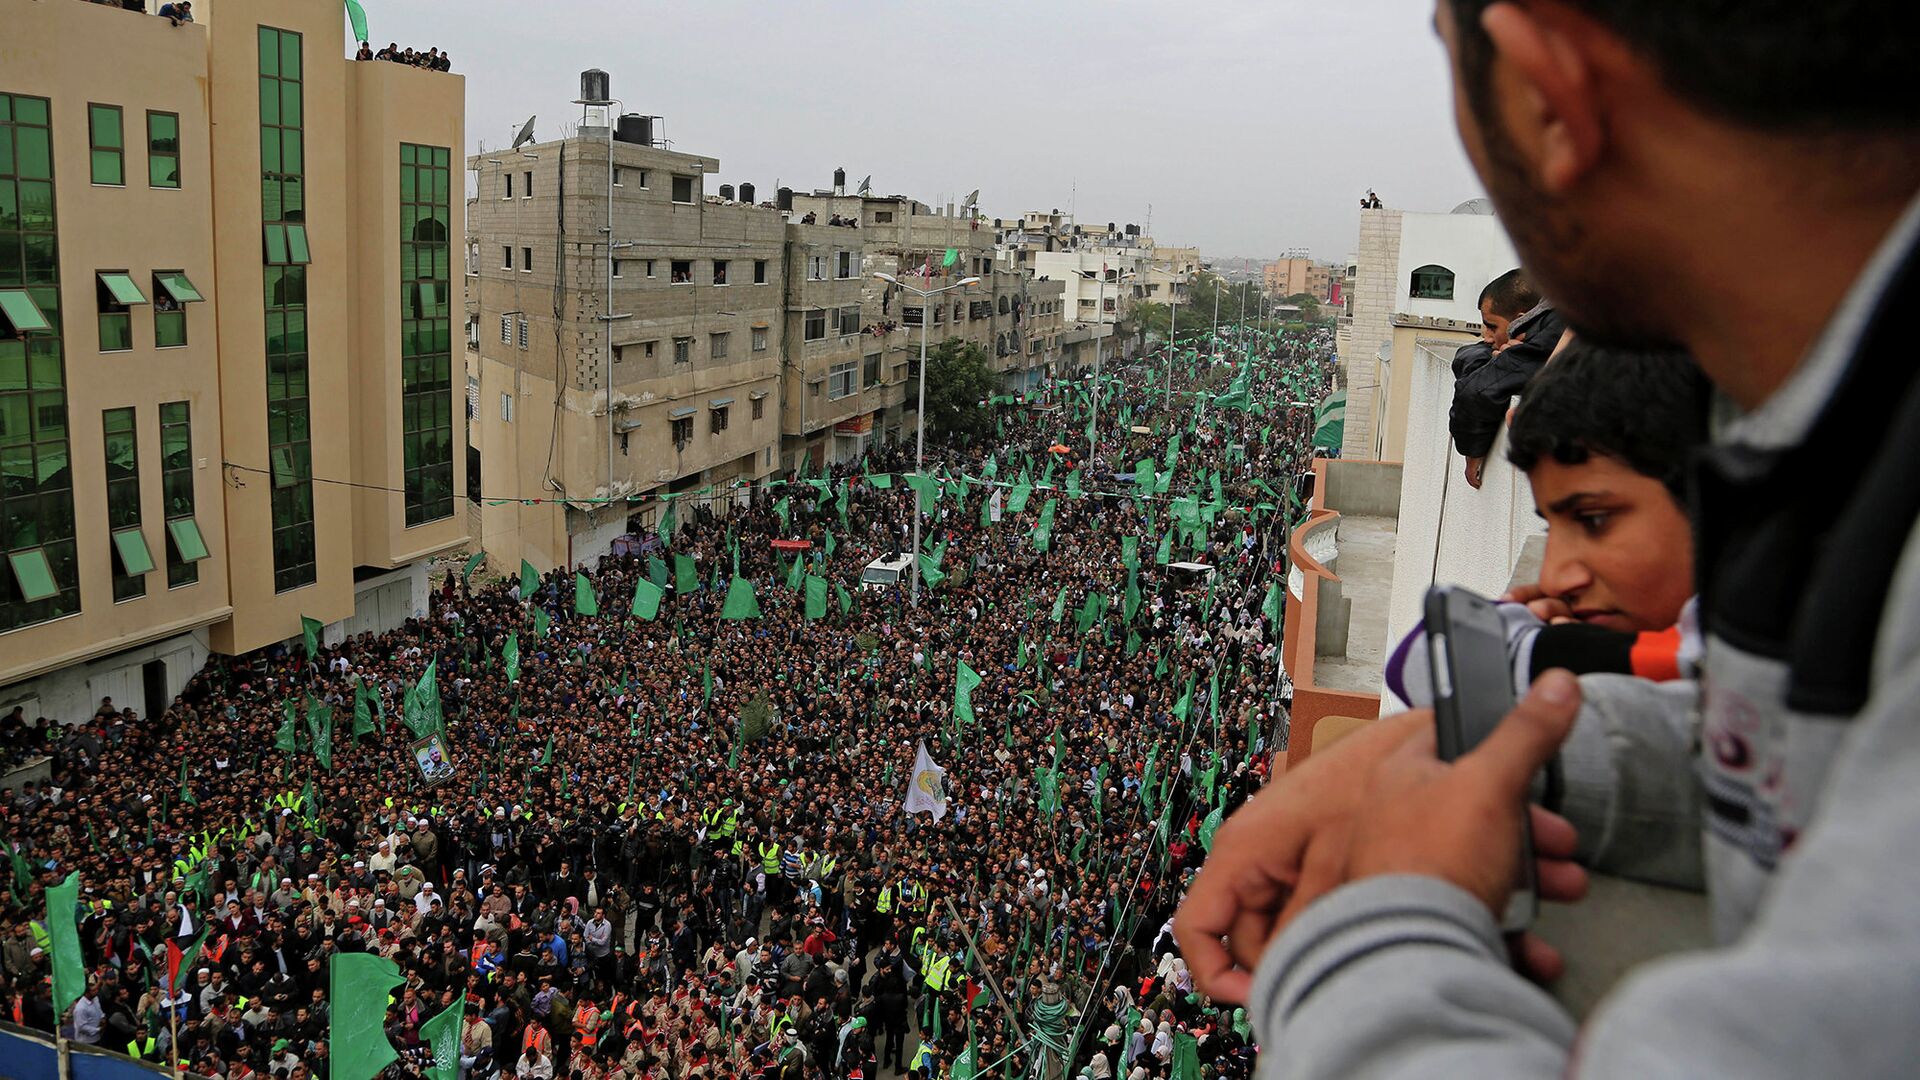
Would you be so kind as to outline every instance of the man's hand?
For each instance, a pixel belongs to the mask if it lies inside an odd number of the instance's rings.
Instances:
[[[1496,916],[1503,911],[1515,880],[1522,820],[1532,776],[1552,757],[1571,729],[1581,703],[1578,683],[1571,674],[1557,669],[1541,675],[1525,698],[1478,747],[1449,765],[1435,758],[1432,730],[1398,744],[1377,764],[1353,829],[1345,866],[1349,880],[1392,874],[1417,874],[1446,880],[1477,896]],[[1560,891],[1559,871],[1541,875],[1541,894]]]
[[[1467,457],[1465,461],[1465,480],[1474,489],[1481,489],[1487,459],[1483,457]]]
[[[1199,988],[1213,998],[1243,1002],[1250,990],[1250,974],[1270,939],[1301,905],[1337,882],[1345,863],[1344,839],[1375,765],[1401,745],[1424,735],[1431,741],[1432,713],[1416,710],[1367,725],[1279,777],[1232,816],[1218,831],[1213,849],[1174,919],[1175,935]]]
[[[1549,596],[1537,584],[1515,586],[1499,598],[1501,602],[1523,603],[1533,615],[1551,624],[1567,623],[1576,621],[1569,605],[1562,599]]]

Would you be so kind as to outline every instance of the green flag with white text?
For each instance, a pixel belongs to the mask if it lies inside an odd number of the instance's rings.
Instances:
[[[636,578],[635,590],[631,605],[631,613],[641,619],[650,621],[656,618],[664,594],[661,588],[647,578]]]
[[[538,586],[538,575],[534,567],[527,561],[523,559],[520,571],[520,587],[522,600],[531,600]]]
[[[731,580],[721,614],[723,620],[759,619],[761,613],[751,582],[735,574]]]
[[[304,643],[307,654],[310,659],[317,658],[321,649],[320,636],[325,624],[302,614],[301,619]]]
[[[962,660],[958,662],[954,703],[955,714],[969,726],[975,723],[976,719],[971,700],[972,692],[983,682],[983,677]]]
[[[389,993],[405,981],[397,965],[375,953],[345,952],[333,954],[329,962],[329,1080],[370,1080],[398,1057],[384,1030]]]
[[[76,919],[80,885],[78,871],[68,875],[61,884],[44,890],[47,902],[46,923],[52,972],[52,1001],[56,1025],[69,1007],[83,995],[86,985],[85,963],[82,954]]]
[[[420,1025],[419,1034],[421,1040],[431,1051],[431,1062],[424,1073],[429,1080],[459,1080],[462,1027],[466,997],[464,993],[457,993],[448,1007]]]

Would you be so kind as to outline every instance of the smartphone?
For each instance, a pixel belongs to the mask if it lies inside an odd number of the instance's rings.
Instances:
[[[1493,602],[1463,589],[1436,586],[1428,591],[1425,604],[1425,621],[1430,657],[1438,756],[1449,762],[1474,749],[1516,705],[1504,626]],[[1537,914],[1537,895],[1529,814],[1520,815],[1520,856],[1514,886],[1501,924],[1504,931],[1515,932],[1528,928]]]

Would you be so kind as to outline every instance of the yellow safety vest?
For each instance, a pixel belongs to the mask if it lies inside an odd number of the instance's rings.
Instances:
[[[781,847],[776,843],[763,843],[758,848],[762,863],[763,871],[770,876],[780,874],[780,859]]]
[[[893,903],[893,892],[891,886],[883,886],[878,895],[875,902],[875,911],[880,914],[891,914]]]
[[[935,992],[943,991],[947,987],[949,969],[951,965],[950,957],[943,955],[937,955],[926,963],[925,980],[927,986]]]

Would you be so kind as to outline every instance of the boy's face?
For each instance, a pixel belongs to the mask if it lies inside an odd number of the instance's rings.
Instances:
[[[1594,453],[1584,464],[1568,465],[1546,457],[1537,462],[1529,476],[1536,504],[1549,527],[1539,585],[1548,596],[1565,601],[1574,619],[1622,632],[1663,631],[1676,623],[1687,599],[1693,594],[1691,534],[1687,518],[1664,484],[1610,457]]]
[[[1483,300],[1479,308],[1482,324],[1481,339],[1498,350],[1510,343],[1507,332],[1512,320],[1496,313],[1492,309],[1491,301]]]

